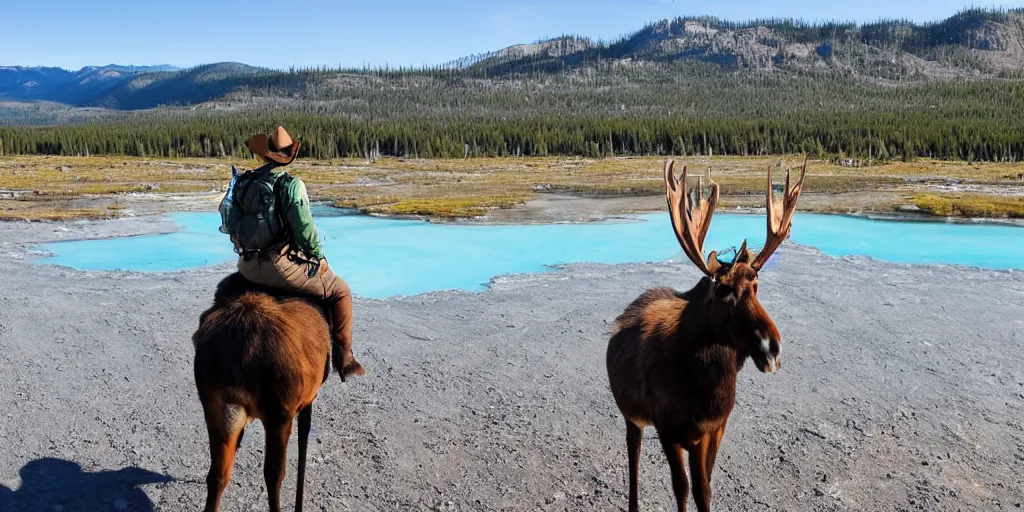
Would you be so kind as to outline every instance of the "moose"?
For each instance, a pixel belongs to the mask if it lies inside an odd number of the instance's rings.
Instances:
[[[806,156],[798,182],[791,188],[788,171],[782,205],[774,202],[772,172],[768,171],[766,244],[755,257],[744,242],[732,262],[722,262],[714,251],[704,260],[703,244],[719,199],[719,187],[707,172],[711,195],[704,200],[701,184],[687,192],[687,172],[684,166],[680,182],[675,181],[674,160],[666,162],[664,173],[671,224],[684,253],[704,275],[694,288],[682,293],[666,288],[651,289],[640,296],[616,319],[605,356],[610,386],[616,403],[625,420],[629,468],[629,512],[638,512],[639,467],[643,428],[654,425],[670,466],[672,484],[678,510],[685,512],[689,488],[684,467],[684,451],[688,452],[694,501],[699,511],[710,511],[711,493],[710,479],[729,416],[735,404],[736,376],[749,357],[763,373],[772,373],[781,366],[781,336],[757,297],[759,271],[789,234],[806,173]]]
[[[344,380],[340,347],[332,347],[328,322],[321,305],[316,300],[288,295],[284,292],[253,284],[237,273],[227,277],[218,285],[213,306],[201,315],[199,329],[192,335],[195,347],[194,374],[209,436],[211,465],[207,478],[206,512],[216,512],[231,475],[235,457],[245,428],[253,420],[260,419],[266,432],[264,474],[271,512],[280,512],[280,492],[285,472],[286,452],[294,418],[298,416],[298,447],[299,453],[295,510],[301,512],[302,506],[308,438],[311,426],[312,404],[321,386],[329,377],[331,362]]]

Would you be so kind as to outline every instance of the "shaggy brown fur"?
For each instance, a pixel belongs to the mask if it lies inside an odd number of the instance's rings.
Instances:
[[[806,172],[806,159],[798,182],[791,187],[788,172],[782,205],[774,202],[771,169],[766,184],[767,239],[757,256],[748,250],[745,241],[732,262],[721,262],[714,251],[704,260],[703,244],[718,202],[719,186],[706,174],[711,193],[705,200],[699,179],[696,190],[687,190],[687,171],[684,167],[681,179],[676,181],[673,161],[666,162],[664,175],[669,213],[674,232],[685,254],[705,276],[694,288],[682,294],[666,288],[651,289],[639,297],[616,320],[606,355],[609,383],[617,405],[625,419],[630,479],[629,512],[638,512],[639,461],[643,427],[655,426],[669,463],[678,510],[685,512],[689,490],[683,460],[684,451],[688,452],[694,500],[699,511],[710,511],[711,497],[710,478],[729,415],[735,404],[736,376],[749,356],[763,372],[771,372],[781,364],[781,338],[774,324],[757,299],[758,272],[788,235]]]
[[[638,511],[639,457],[643,427],[655,426],[669,461],[679,511],[685,511],[688,488],[683,462],[683,450],[689,452],[694,499],[699,511],[709,510],[711,497],[710,478],[727,420],[735,403],[736,377],[747,358],[752,356],[763,370],[769,357],[778,357],[779,333],[756,299],[756,274],[744,263],[719,267],[718,283],[706,277],[685,294],[664,288],[652,289],[640,296],[617,318],[607,352],[607,366],[611,390],[627,425],[627,444],[630,468],[630,512]],[[763,354],[765,338],[773,341],[768,354]]]
[[[202,403],[210,441],[211,467],[207,478],[208,492],[206,512],[218,511],[221,497],[230,477],[236,451],[246,425],[257,418],[262,422],[266,431],[265,477],[271,512],[280,511],[280,489],[285,470],[286,449],[294,417],[299,419],[299,459],[296,510],[301,511],[308,435],[311,421],[312,403],[329,374],[330,344],[329,326],[321,309],[309,301],[252,285],[234,273],[219,284],[213,306],[201,315],[199,328],[192,337],[195,347],[194,372],[199,398]]]

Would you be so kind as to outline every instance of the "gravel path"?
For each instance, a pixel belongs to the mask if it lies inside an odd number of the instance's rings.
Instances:
[[[858,258],[839,260],[787,245],[762,275],[760,298],[782,332],[785,365],[778,375],[762,375],[749,365],[740,375],[738,403],[729,424],[713,481],[716,510],[1021,510],[1024,491],[1024,273],[894,265]],[[306,498],[307,510],[399,511],[404,510],[621,510],[627,505],[624,428],[607,387],[604,356],[610,322],[638,293],[657,284],[689,289],[699,275],[686,264],[577,265],[546,274],[500,277],[481,294],[446,292],[383,301],[356,300],[355,349],[370,375],[344,384],[333,374],[315,405]],[[0,446],[0,510],[52,511],[95,510],[198,510],[204,498],[208,457],[205,430],[193,383],[191,335],[215,285],[230,267],[167,274],[99,273],[28,264],[31,242],[168,230],[168,226],[140,219],[98,223],[56,224],[0,224]],[[266,510],[262,476],[262,428],[256,423],[247,432],[225,500],[225,511]],[[646,433],[640,491],[643,510],[672,510],[668,469],[651,428]],[[293,497],[296,450],[293,437],[285,496],[289,507]]]

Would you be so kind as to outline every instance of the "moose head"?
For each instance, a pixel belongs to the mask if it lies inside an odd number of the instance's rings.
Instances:
[[[759,271],[789,234],[798,199],[803,187],[807,163],[806,156],[798,181],[791,188],[788,170],[782,205],[774,199],[771,168],[768,172],[766,208],[767,212],[767,236],[765,244],[756,255],[748,249],[745,239],[732,262],[721,261],[714,250],[704,259],[703,244],[719,201],[719,185],[711,180],[709,168],[706,176],[711,188],[710,197],[704,198],[701,183],[691,191],[686,190],[687,171],[684,166],[681,177],[677,182],[674,171],[674,161],[667,161],[664,174],[670,216],[675,234],[685,254],[705,275],[713,292],[709,295],[711,323],[717,334],[730,340],[737,346],[745,349],[760,370],[766,373],[774,372],[781,364],[781,337],[774,323],[757,298]]]

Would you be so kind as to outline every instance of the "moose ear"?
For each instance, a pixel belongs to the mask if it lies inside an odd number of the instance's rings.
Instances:
[[[754,257],[753,253],[748,249],[747,244],[747,240],[744,240],[743,244],[737,253],[734,263],[744,263],[748,264],[753,261]]]
[[[717,257],[717,251],[713,251],[708,255],[707,266],[708,270],[713,274],[717,274],[723,266],[722,262],[719,261]]]

